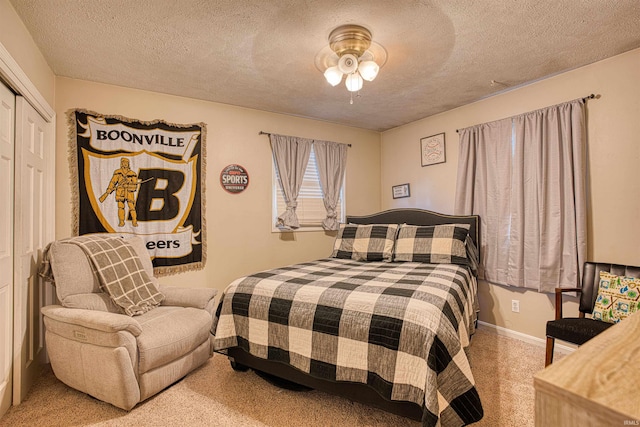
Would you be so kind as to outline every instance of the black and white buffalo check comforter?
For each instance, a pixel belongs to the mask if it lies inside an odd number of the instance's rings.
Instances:
[[[348,381],[368,384],[387,399],[414,402],[424,407],[423,426],[460,426],[479,420],[483,412],[465,350],[473,333],[476,316],[476,280],[465,266],[450,264],[430,264],[410,262],[364,262],[330,258],[262,272],[236,280],[225,290],[217,311],[214,347],[218,351],[237,346],[257,357],[283,362],[313,376],[333,381]]]

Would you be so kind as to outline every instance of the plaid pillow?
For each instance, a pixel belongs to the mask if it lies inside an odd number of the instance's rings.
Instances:
[[[640,311],[640,278],[618,276],[601,270],[600,275],[599,289],[594,309],[592,315],[594,319],[612,323],[617,323],[635,312]]]
[[[470,228],[469,224],[452,224],[432,226],[419,226],[402,224],[399,231],[394,254],[394,261],[422,262],[435,264],[442,263],[469,265],[465,243]]]
[[[392,260],[394,243],[398,228],[398,224],[372,224],[368,225],[356,224],[341,224],[334,246],[332,257],[336,258],[349,259],[360,261],[380,261],[391,262]]]

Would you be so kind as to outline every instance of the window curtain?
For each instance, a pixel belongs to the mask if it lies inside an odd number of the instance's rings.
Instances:
[[[314,141],[314,149],[320,182],[323,195],[323,200],[327,213],[327,217],[323,220],[322,225],[323,229],[328,230],[339,230],[339,222],[337,216],[337,206],[340,199],[340,191],[342,187],[346,170],[347,154],[348,145],[327,141]]]
[[[274,158],[278,172],[279,181],[286,203],[286,210],[278,216],[276,223],[276,227],[285,230],[294,230],[300,227],[296,211],[298,195],[303,182],[304,175],[309,159],[313,140],[283,135],[270,134],[270,141]]]
[[[535,289],[541,292],[553,292],[555,287],[580,287],[581,270],[586,257],[586,133],[584,100],[579,99],[518,116],[461,130],[455,209],[456,214],[479,214],[481,219],[482,265],[481,278],[493,283]]]

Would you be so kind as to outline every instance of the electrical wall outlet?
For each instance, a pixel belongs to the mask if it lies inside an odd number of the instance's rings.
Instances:
[[[512,300],[512,312],[514,312],[518,313],[520,310],[519,300]]]

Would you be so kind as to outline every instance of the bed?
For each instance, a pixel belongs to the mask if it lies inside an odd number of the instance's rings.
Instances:
[[[223,293],[216,312],[214,350],[227,355],[235,370],[253,369],[293,383],[341,396],[417,420],[425,426],[458,426],[470,424],[482,419],[483,411],[466,353],[477,321],[476,276],[479,242],[479,217],[446,215],[420,209],[394,209],[366,216],[347,216],[347,224],[342,224],[330,258],[265,271],[234,280]]]

